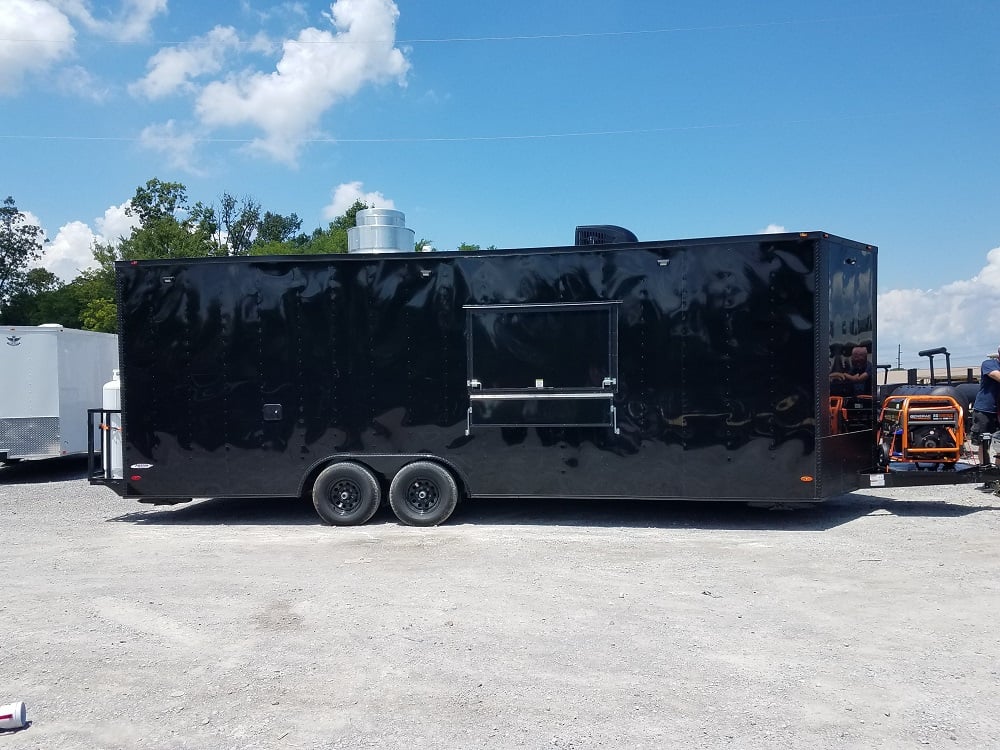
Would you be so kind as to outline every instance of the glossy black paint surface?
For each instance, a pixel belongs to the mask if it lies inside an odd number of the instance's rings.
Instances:
[[[470,496],[665,497],[812,500],[843,492],[870,459],[870,446],[858,435],[830,435],[828,417],[830,346],[874,321],[874,250],[818,233],[600,246],[460,253],[221,259],[118,264],[125,464],[128,496],[297,495],[313,473],[332,457],[350,455],[386,474],[416,455],[434,455],[454,468]],[[843,252],[865,258],[862,268],[842,263]],[[870,265],[872,284],[855,275]]]
[[[864,347],[869,353],[870,360],[874,365],[874,354],[877,350],[876,327],[877,253],[872,249],[832,238],[824,244],[824,260],[827,270],[821,305],[828,309],[827,326],[822,330],[819,351],[828,353],[828,359],[819,363],[828,373],[840,369],[855,347]],[[822,404],[832,395],[840,395],[851,408],[845,412],[848,432],[839,434],[828,419],[820,424],[823,451],[821,471],[824,490],[828,496],[856,489],[856,478],[851,472],[863,471],[866,467],[858,467],[859,456],[868,454],[868,466],[875,466],[875,438],[876,402],[873,397],[874,383],[866,391],[867,397],[854,398],[830,380],[819,379]]]

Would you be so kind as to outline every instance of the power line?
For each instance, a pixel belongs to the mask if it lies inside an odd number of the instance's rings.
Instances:
[[[408,136],[370,138],[330,137],[304,137],[288,138],[289,142],[300,144],[401,144],[524,141],[604,137],[653,135],[657,134],[766,127],[777,125],[788,126],[906,117],[925,116],[943,112],[953,113],[955,108],[930,108],[932,109],[854,114],[809,118],[723,123],[713,123],[657,127],[540,133],[457,136],[430,136],[426,137]],[[91,136],[68,134],[0,134],[0,140],[112,142],[168,142],[176,139],[170,136]],[[260,141],[266,135],[257,137],[233,137],[189,136],[187,140],[197,143],[244,144]],[[1000,110],[1000,103],[975,108],[976,112]]]
[[[288,139],[295,143],[306,144],[380,144],[403,143],[448,143],[459,142],[535,140],[607,136],[651,134],[668,132],[732,128],[740,125],[694,125],[671,127],[636,129],[507,135],[479,136],[467,136],[359,138],[314,137]],[[154,141],[170,141],[175,139],[169,136],[104,136],[0,134],[0,139],[15,140],[49,140],[113,142]],[[192,137],[188,140],[200,143],[224,143],[243,144],[258,141],[261,137],[251,138]]]
[[[939,14],[943,11],[920,11],[914,12],[835,17],[812,19],[794,19],[775,21],[633,30],[588,32],[567,32],[544,34],[501,35],[456,37],[396,39],[391,37],[363,39],[346,39],[341,37],[319,40],[285,39],[283,43],[308,45],[355,44],[383,44],[387,43],[407,45],[428,44],[564,40],[646,36],[672,34],[773,28],[906,18]],[[109,44],[154,46],[163,47],[190,45],[191,40],[180,41],[172,40],[164,41],[109,38],[102,40]],[[74,43],[75,37],[52,39],[0,37],[0,42],[21,43],[56,44]],[[254,42],[240,42],[246,46]]]

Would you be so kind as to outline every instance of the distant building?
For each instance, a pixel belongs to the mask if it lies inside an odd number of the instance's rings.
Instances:
[[[890,383],[888,384],[906,383],[910,382],[910,372],[915,373],[915,383],[920,384],[929,384],[931,380],[931,370],[927,367],[922,368],[902,369],[892,369],[888,371],[881,369],[876,369],[877,384]],[[953,381],[978,382],[980,373],[980,362],[973,365],[963,364],[959,365],[951,364],[951,376]],[[935,360],[934,375],[935,381],[942,381],[947,379],[947,371],[944,361],[939,364]]]

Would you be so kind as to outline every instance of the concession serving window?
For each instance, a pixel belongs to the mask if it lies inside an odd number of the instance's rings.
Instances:
[[[618,324],[620,302],[474,305],[466,306],[469,408],[467,435],[477,426],[607,426],[618,432],[613,398],[618,385]]]

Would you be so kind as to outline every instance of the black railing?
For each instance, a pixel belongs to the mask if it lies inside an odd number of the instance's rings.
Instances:
[[[93,484],[121,483],[122,479],[113,477],[111,467],[112,436],[114,431],[120,431],[121,427],[112,425],[112,416],[121,414],[121,409],[111,409],[97,408],[87,410],[88,428],[87,470],[89,481]]]

